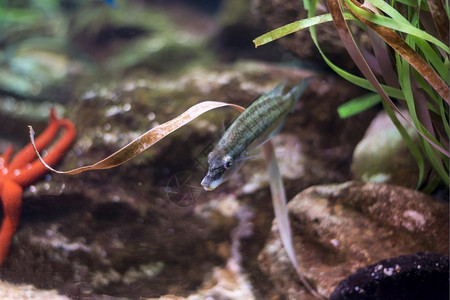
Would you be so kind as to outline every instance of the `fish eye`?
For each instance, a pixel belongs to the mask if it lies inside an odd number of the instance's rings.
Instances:
[[[232,165],[233,159],[229,156],[228,155],[224,157],[223,162],[223,166],[225,169],[229,169]]]

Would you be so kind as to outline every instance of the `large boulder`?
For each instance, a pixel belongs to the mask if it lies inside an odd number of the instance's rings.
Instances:
[[[390,185],[351,181],[341,184],[315,186],[308,188],[293,198],[288,204],[293,232],[294,245],[300,270],[317,288],[320,293],[329,297],[340,281],[360,268],[368,266],[382,260],[406,254],[414,254],[418,252],[430,252],[448,254],[449,248],[449,232],[448,203],[407,188]],[[279,293],[284,295],[289,299],[310,299],[303,286],[299,284],[293,269],[282,247],[275,222],[274,222],[271,235],[260,256],[260,266],[270,277],[275,284]]]

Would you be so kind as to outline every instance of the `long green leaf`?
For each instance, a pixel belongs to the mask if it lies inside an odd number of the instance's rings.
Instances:
[[[413,75],[415,80],[420,86],[424,92],[428,95],[431,100],[432,101],[437,104],[441,101],[442,101],[442,98],[438,95],[436,91],[430,87],[430,86],[426,81],[417,71],[413,69],[412,72]]]
[[[380,103],[381,99],[380,95],[376,93],[370,93],[350,100],[343,104],[339,106],[337,110],[340,118],[344,119],[360,113]]]
[[[449,107],[447,105],[446,107],[443,100],[442,102],[441,98],[438,104],[439,108],[439,115],[441,116],[442,124],[444,125],[444,129],[448,138],[450,135],[450,128],[448,115],[449,111]]]
[[[419,171],[419,177],[417,186],[418,188],[424,179],[425,169],[425,164],[424,157],[416,143],[413,140],[407,131],[401,123],[397,117],[392,107],[382,100],[383,107],[384,109],[399,132],[403,139],[403,140],[409,149],[417,164]]]
[[[375,88],[371,85],[367,79],[354,75],[340,68],[332,62],[327,58],[322,50],[319,50],[324,60],[330,68],[334,71],[340,76],[350,82],[358,86],[373,92],[376,92]],[[386,94],[391,97],[398,99],[404,99],[404,95],[400,89],[395,88],[385,85],[381,85]],[[315,33],[315,28],[314,31]]]
[[[426,143],[424,143],[424,147],[425,149],[426,155],[431,164],[433,168],[443,180],[443,182],[448,184],[450,180],[448,172],[448,164],[446,168],[443,166],[443,162],[447,161],[448,163],[448,157],[441,158],[434,148],[432,148],[430,144]]]
[[[436,53],[426,41],[418,37],[414,36],[412,38],[424,54],[424,58],[431,63],[431,65],[435,68],[439,75],[439,76],[445,80],[448,85],[449,81],[449,71],[448,67],[438,54]]]
[[[399,81],[400,85],[405,96],[406,101],[411,118],[416,127],[416,128],[420,128],[415,109],[414,104],[413,95],[410,82],[409,64],[401,58],[401,56],[397,53],[395,53],[397,62],[396,65],[398,69]],[[425,168],[423,159],[422,154],[414,142],[413,145],[408,145],[411,151],[411,154],[415,152],[417,157],[421,156],[420,165],[418,162],[419,172],[419,177],[418,186],[422,183],[425,173]]]
[[[293,22],[278,28],[260,36],[253,40],[255,47],[263,45],[290,34],[308,27],[332,21],[332,16],[328,13],[329,14],[325,14],[309,18]],[[357,20],[352,14],[346,13],[344,16],[350,20]]]
[[[423,105],[414,95],[412,91],[410,75],[410,66],[408,62],[401,58],[399,54],[396,54],[397,64],[399,71],[400,84],[401,84],[412,120],[415,126],[420,130],[422,134],[428,137],[438,143],[439,143],[431,131],[433,130],[430,120],[427,122],[431,125],[425,126],[423,124],[424,118],[429,117],[425,115],[428,111],[426,108],[419,108],[418,105]],[[444,182],[448,182],[445,170],[440,154],[433,150],[427,140],[423,139],[421,143],[426,158],[430,162],[434,169]],[[418,112],[422,112],[422,117],[418,116]]]
[[[444,146],[437,138],[434,133],[434,129],[431,123],[431,119],[426,105],[425,100],[419,99],[420,95],[414,95],[412,91],[411,82],[409,72],[410,68],[407,62],[397,57],[397,64],[399,71],[399,77],[402,88],[404,92],[408,110],[415,128],[422,138],[425,139],[425,143],[429,143],[441,151],[444,155],[448,156],[448,146]]]

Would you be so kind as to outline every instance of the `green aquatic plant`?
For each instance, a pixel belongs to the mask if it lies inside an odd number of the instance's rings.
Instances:
[[[326,0],[329,13],[317,15],[318,0],[304,0],[304,6],[308,13],[308,18],[282,26],[255,39],[254,43],[256,47],[260,46],[302,29],[309,28],[312,38],[322,57],[329,67],[345,79],[371,92],[348,102],[341,106],[338,111],[342,118],[347,118],[381,102],[385,110],[399,131],[419,166],[419,178],[418,187],[426,184],[425,190],[430,192],[441,182],[449,186],[449,107],[450,99],[449,76],[449,1],[395,0],[386,2],[382,0],[367,0],[362,4],[354,0]],[[332,21],[349,55],[364,77],[357,76],[344,70],[333,63],[322,50],[318,42],[315,25]],[[357,43],[348,23],[353,22],[367,34],[371,47],[365,48]],[[418,138],[416,143],[399,120],[405,120],[417,133]],[[426,161],[431,165],[433,170],[427,179]],[[410,119],[400,112],[400,108],[405,108],[409,113]]]

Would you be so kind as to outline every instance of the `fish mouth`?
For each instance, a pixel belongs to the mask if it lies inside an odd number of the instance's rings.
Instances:
[[[214,189],[214,188],[206,186],[203,186],[204,190],[207,191],[213,191]]]
[[[218,185],[219,184],[214,184],[214,182],[212,182],[205,177],[202,181],[201,184],[203,187],[205,191],[213,191]]]

